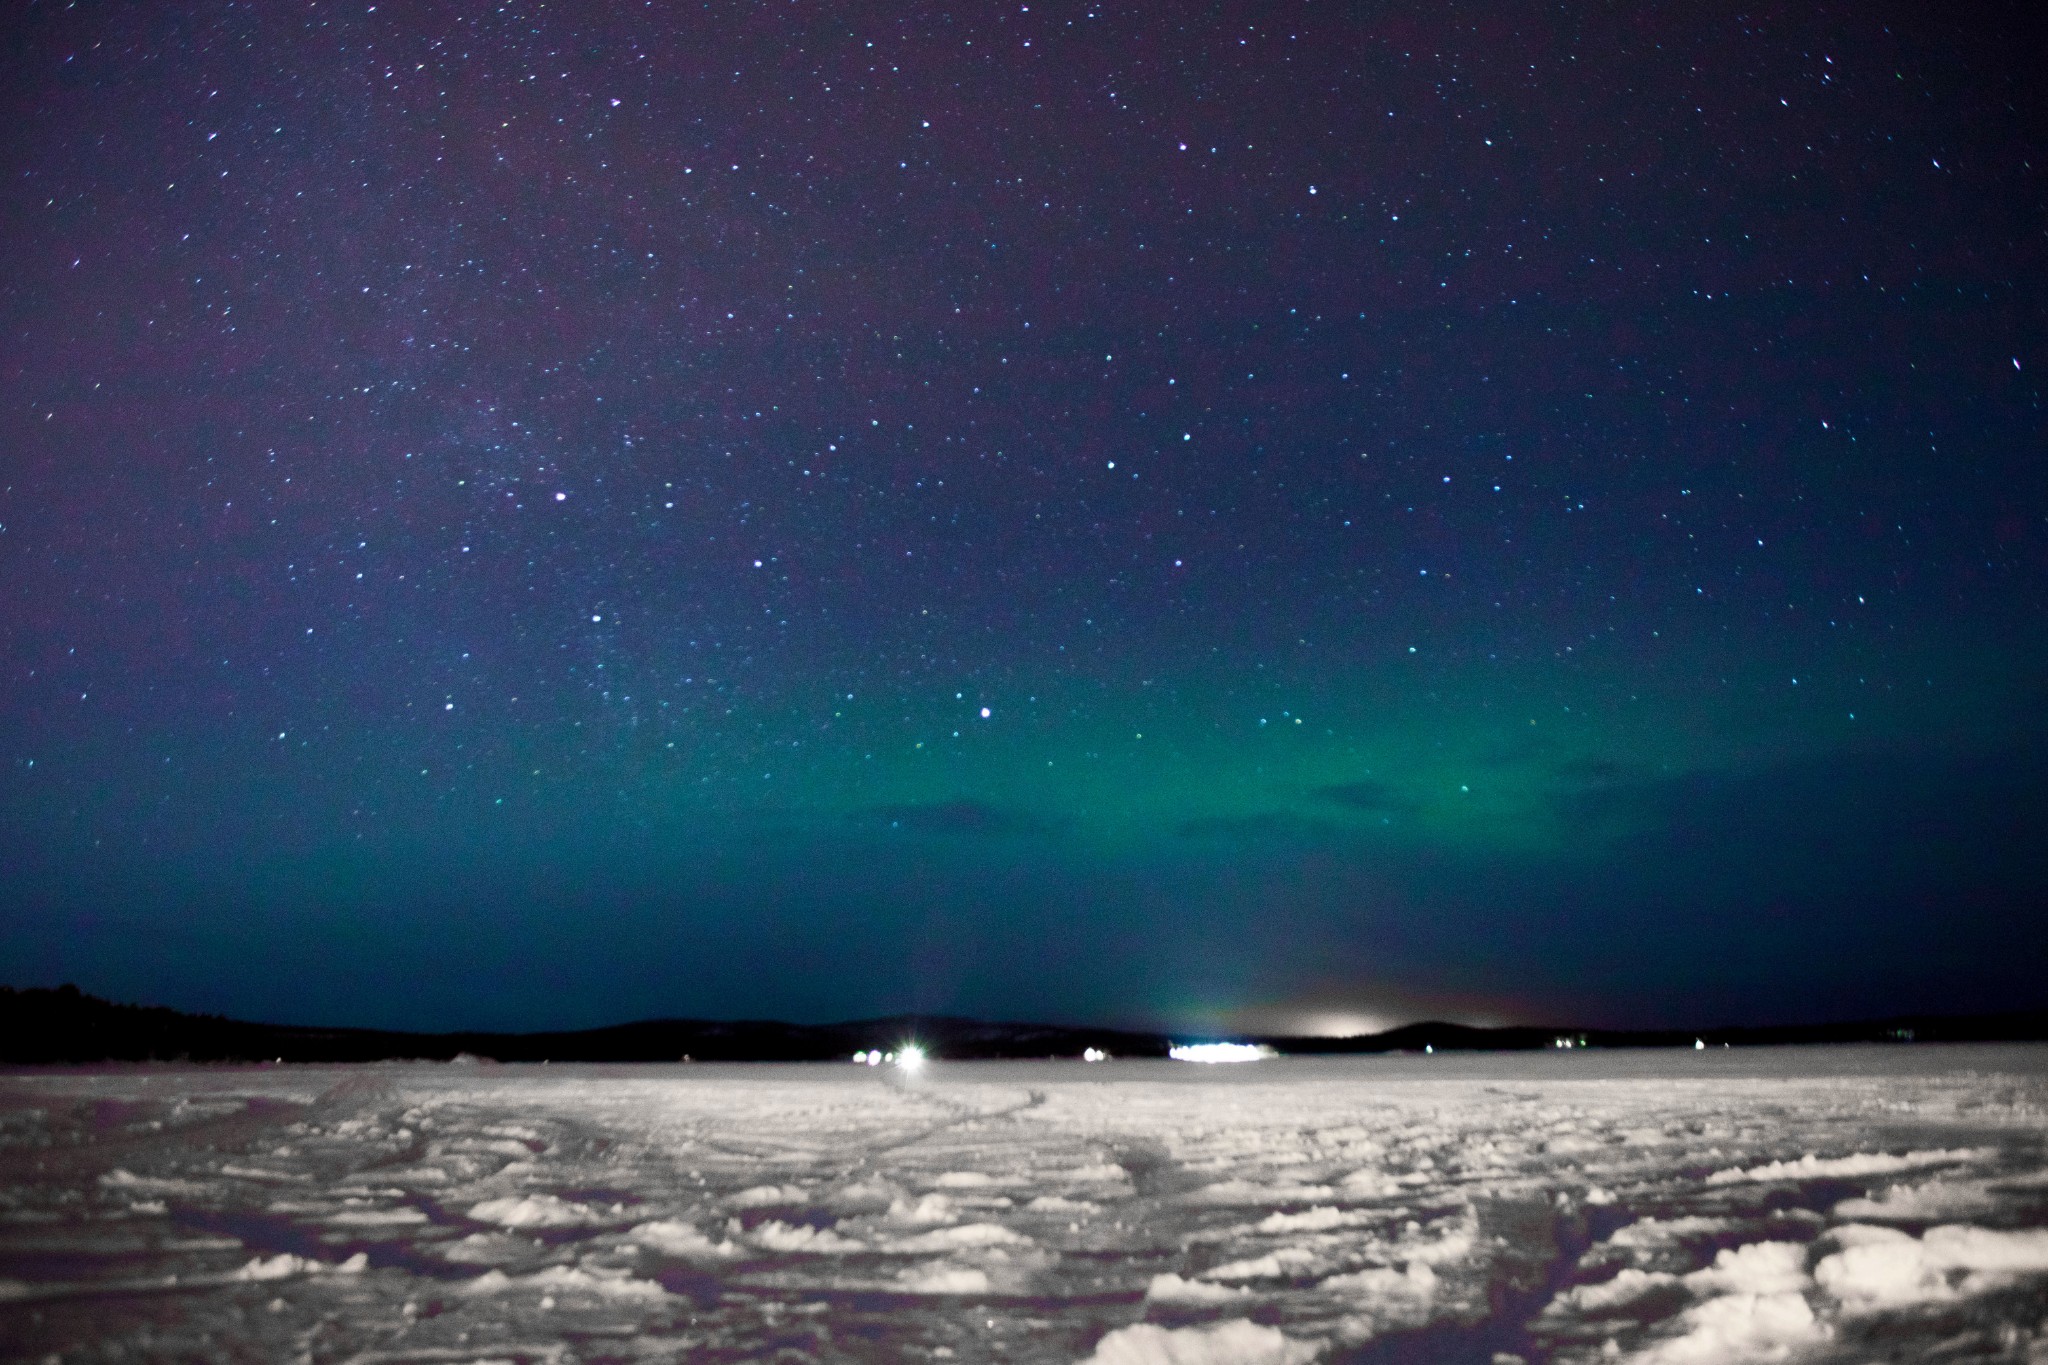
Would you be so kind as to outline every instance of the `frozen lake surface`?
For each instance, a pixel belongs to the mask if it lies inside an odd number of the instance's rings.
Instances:
[[[932,1064],[916,1077],[850,1065],[163,1067],[0,1075],[0,1351],[7,1359],[370,1362],[989,1360],[1209,1365],[1309,1361],[2048,1361],[2048,1047],[1920,1047],[1272,1060],[1227,1068],[1165,1062]]]

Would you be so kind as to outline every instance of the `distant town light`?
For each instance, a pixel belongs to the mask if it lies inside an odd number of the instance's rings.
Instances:
[[[1109,1055],[1106,1051],[1092,1047],[1084,1049],[1083,1058],[1084,1062],[1094,1063],[1107,1060]]]
[[[896,1054],[895,1063],[901,1070],[913,1072],[919,1070],[926,1063],[926,1053],[920,1044],[907,1044]]]
[[[1169,1056],[1175,1060],[1212,1064],[1250,1062],[1266,1059],[1277,1055],[1273,1049],[1261,1044],[1219,1043],[1206,1043],[1169,1046]]]

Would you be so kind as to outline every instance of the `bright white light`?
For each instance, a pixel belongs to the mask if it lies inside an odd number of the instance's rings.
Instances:
[[[916,1071],[924,1065],[926,1058],[925,1050],[918,1044],[906,1044],[896,1056],[896,1065],[906,1071]]]
[[[869,1054],[864,1050],[855,1052],[852,1059],[854,1064],[861,1065],[868,1064],[869,1058]]]
[[[866,1054],[866,1064],[871,1067],[881,1065],[883,1056],[880,1050],[875,1050]]]
[[[1277,1055],[1272,1048],[1262,1045],[1231,1043],[1208,1043],[1170,1046],[1169,1056],[1175,1060],[1205,1063],[1230,1063],[1258,1061]]]
[[[1090,1046],[1083,1052],[1083,1061],[1093,1063],[1108,1060],[1108,1054],[1104,1051]]]

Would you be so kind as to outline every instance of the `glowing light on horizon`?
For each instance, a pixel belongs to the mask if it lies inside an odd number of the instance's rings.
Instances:
[[[915,1072],[923,1067],[927,1059],[924,1049],[919,1044],[905,1044],[895,1056],[895,1064],[904,1071]]]
[[[1220,1043],[1176,1045],[1169,1047],[1169,1056],[1175,1060],[1211,1064],[1251,1062],[1277,1056],[1273,1048],[1260,1044]]]

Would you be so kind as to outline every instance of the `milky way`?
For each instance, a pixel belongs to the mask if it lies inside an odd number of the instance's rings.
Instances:
[[[104,994],[304,1021],[538,1028],[661,1013],[829,1018],[900,1008],[1131,1020],[1455,1017],[1707,1022],[2041,1004],[2044,801],[2043,109],[2024,7],[1937,18],[1911,6],[1623,13],[1589,7],[600,5],[27,8],[6,44],[0,441],[1,960],[18,984],[71,979]]]

